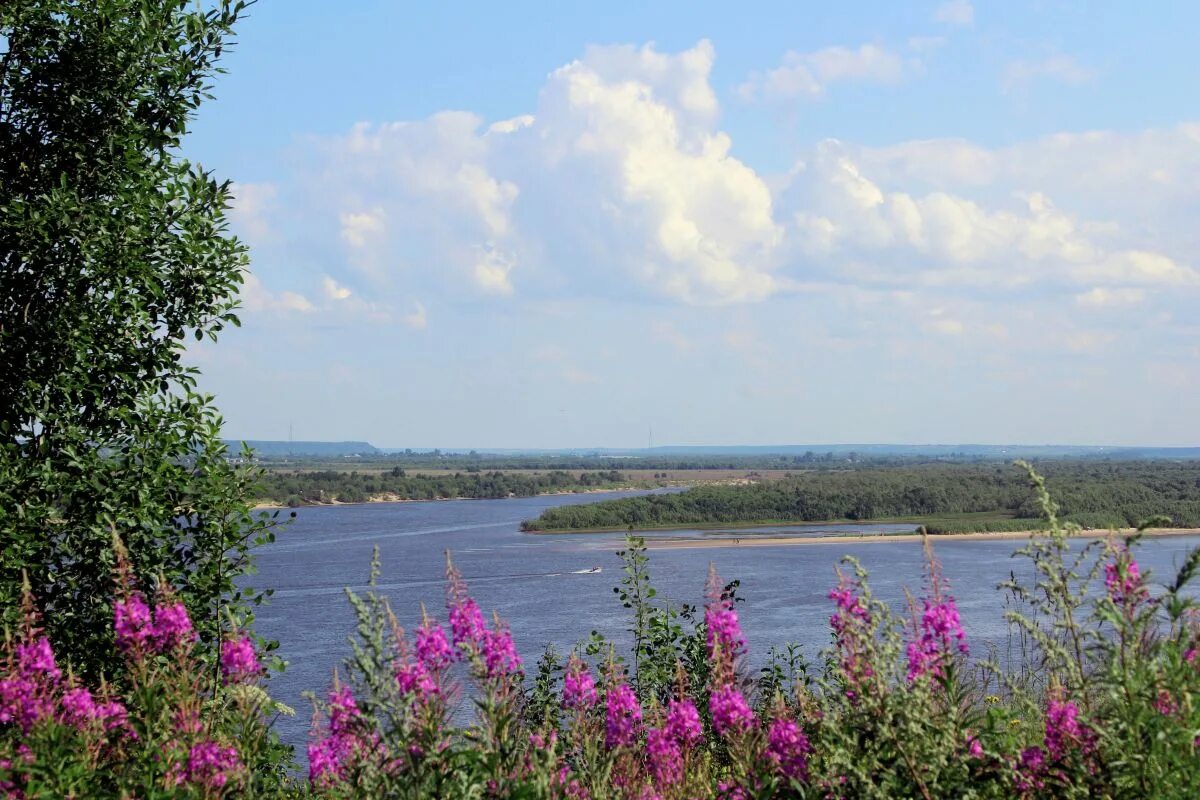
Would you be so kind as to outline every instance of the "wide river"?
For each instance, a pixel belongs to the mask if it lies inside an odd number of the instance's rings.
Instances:
[[[444,621],[444,551],[449,550],[485,613],[495,610],[509,623],[526,664],[532,668],[547,642],[565,652],[595,629],[624,644],[627,616],[611,589],[620,579],[621,534],[530,535],[518,532],[519,523],[547,508],[633,494],[608,493],[511,499],[375,504],[304,508],[274,543],[259,549],[255,586],[276,588],[273,599],[257,614],[260,634],[279,640],[288,670],[272,679],[270,689],[274,697],[296,708],[297,717],[279,719],[280,734],[302,754],[312,710],[301,691],[325,692],[333,670],[350,653],[346,640],[353,631],[354,618],[343,594],[344,587],[364,590],[373,547],[381,549],[382,573],[378,588],[389,597],[402,625],[412,628],[420,619],[419,603]],[[812,662],[829,642],[830,588],[835,582],[834,568],[841,555],[855,555],[870,572],[873,593],[895,606],[904,603],[904,587],[920,592],[923,555],[918,542],[848,542],[832,544],[651,550],[649,567],[660,597],[676,602],[702,603],[706,571],[711,561],[725,580],[739,578],[745,602],[739,609],[754,664],[772,644],[799,642]],[[1013,571],[1028,576],[1024,560],[1009,558],[1019,540],[940,541],[935,548],[956,597],[974,654],[986,654],[990,647],[1006,648],[1003,596],[994,588]],[[1200,537],[1185,536],[1145,540],[1138,559],[1161,582],[1168,581],[1188,550],[1200,544]],[[911,530],[911,524],[805,527],[804,535]],[[703,531],[680,531],[652,535],[703,538]],[[766,533],[758,529],[741,533],[745,538]],[[579,573],[599,565],[601,573]]]

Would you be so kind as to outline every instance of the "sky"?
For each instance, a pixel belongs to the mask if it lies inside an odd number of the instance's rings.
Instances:
[[[1200,47],[1200,4],[1038,0],[839,3],[401,3],[394,0],[262,0],[253,6],[185,145],[185,155],[234,185],[229,227],[251,248],[239,329],[188,351],[237,439],[366,440],[383,447],[633,447],[654,444],[982,443],[1200,445]]]

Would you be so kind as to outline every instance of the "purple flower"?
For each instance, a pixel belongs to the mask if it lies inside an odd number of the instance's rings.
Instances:
[[[595,706],[597,702],[597,694],[594,680],[586,664],[573,655],[568,663],[564,677],[563,698],[563,706],[569,709],[586,710]]]
[[[193,642],[197,637],[185,606],[180,601],[169,605],[159,605],[154,612],[154,627],[153,638],[157,648],[161,651],[169,651]]]
[[[436,672],[446,668],[455,660],[455,651],[447,639],[445,631],[440,624],[435,623],[431,625],[425,624],[418,628],[415,635],[415,646],[416,656],[428,670]]]
[[[486,631],[482,643],[482,652],[488,678],[492,678],[521,673],[523,668],[523,662],[516,650],[510,631],[503,627],[499,627],[494,631]]]
[[[339,757],[338,740],[332,737],[308,743],[307,752],[309,763],[309,781],[316,786],[320,786],[329,781],[334,781],[340,778],[342,774],[342,765]]]
[[[28,643],[19,643],[15,646],[16,658],[18,669],[28,677],[43,677],[52,681],[57,680],[62,674],[56,664],[54,653],[48,640],[44,637],[39,637]]]
[[[620,683],[609,688],[606,699],[606,744],[609,749],[631,745],[637,736],[642,718],[642,712],[636,695],[627,684]]]
[[[929,674],[936,678],[942,676],[944,662],[953,656],[955,652],[968,655],[969,651],[965,641],[965,635],[954,599],[948,595],[932,598],[923,598],[924,609],[917,627],[917,638],[907,645],[908,668],[907,675],[909,682]]]
[[[721,601],[717,604],[711,604],[705,610],[706,640],[709,655],[711,659],[718,650],[727,657],[731,659],[740,654],[745,644],[737,614],[728,601]]]
[[[126,598],[117,601],[114,605],[114,627],[119,646],[126,651],[139,651],[154,637],[154,630],[151,620],[151,613],[141,593],[133,592]]]
[[[90,691],[84,687],[68,689],[62,696],[61,704],[63,721],[67,724],[80,729],[84,728],[97,717],[97,707]]]
[[[37,722],[53,715],[53,706],[37,682],[21,676],[0,680],[0,724],[17,723],[25,733]]]
[[[1044,784],[1041,777],[1045,766],[1045,754],[1042,748],[1034,746],[1021,751],[1016,767],[1014,776],[1016,788],[1023,793],[1042,788]]]
[[[711,692],[709,705],[715,731],[720,735],[730,735],[748,730],[754,726],[755,718],[745,698],[740,691],[730,685],[723,685]]]
[[[1082,746],[1085,751],[1090,750],[1093,736],[1090,730],[1078,720],[1080,708],[1072,701],[1051,697],[1048,703],[1045,724],[1045,746],[1050,757],[1055,760],[1061,759],[1068,750],[1076,746]]]
[[[1122,546],[1116,548],[1113,560],[1104,565],[1106,591],[1114,604],[1132,610],[1148,596],[1148,591],[1142,579],[1137,561],[1133,559],[1127,548]]]
[[[437,694],[439,690],[436,680],[422,662],[419,661],[402,665],[397,669],[395,677],[400,690],[402,694],[417,694],[421,698],[432,695]]]
[[[647,764],[655,785],[660,788],[673,785],[682,781],[684,769],[683,758],[678,742],[667,729],[652,728],[647,731],[646,752]]]
[[[676,700],[672,699],[668,704],[666,719],[666,730],[685,747],[692,747],[699,743],[703,736],[703,729],[697,709],[693,702],[689,699]]]
[[[329,706],[330,728],[331,732],[336,735],[345,733],[351,730],[354,721],[361,715],[352,691],[347,685],[330,690],[328,697]]]
[[[249,680],[261,674],[262,668],[257,658],[251,639],[246,636],[236,639],[228,639],[223,642],[221,647],[220,658],[221,669],[227,683],[236,683]]]
[[[224,787],[233,773],[241,769],[241,763],[235,747],[223,747],[212,741],[204,741],[195,745],[190,749],[185,772],[176,779],[178,783],[190,783],[213,789],[220,789]]]
[[[811,752],[811,745],[800,728],[794,721],[787,719],[777,719],[772,722],[768,731],[768,742],[767,755],[778,773],[785,778],[801,781],[807,781],[807,754]]]

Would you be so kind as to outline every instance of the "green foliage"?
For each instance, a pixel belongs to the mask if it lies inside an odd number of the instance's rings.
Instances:
[[[390,471],[370,472],[342,472],[330,470],[299,472],[268,471],[263,475],[258,492],[259,496],[294,507],[299,505],[337,502],[365,502],[373,497],[407,500],[426,500],[460,498],[489,498],[522,497],[554,492],[567,492],[614,488],[627,485],[626,477],[617,471],[570,473],[559,470],[540,473],[485,472],[469,468],[466,474],[436,475],[410,474],[397,466]]]
[[[28,575],[60,655],[85,675],[114,674],[122,666],[111,640],[112,533],[120,532],[145,583],[161,578],[179,590],[203,637],[200,657],[212,658],[223,603],[245,618],[263,594],[235,587],[235,579],[249,571],[248,547],[271,538],[270,521],[252,516],[246,504],[257,474],[232,464],[220,439],[221,418],[196,386],[197,372],[183,363],[187,340],[213,340],[224,327],[238,322],[233,309],[247,260],[244,246],[225,231],[230,186],[179,156],[179,145],[197,108],[209,95],[211,81],[245,3],[222,0],[203,6],[187,0],[13,0],[0,4],[0,376],[0,603],[4,625],[14,625],[22,574]]]
[[[522,524],[528,530],[612,529],[775,522],[862,521],[889,519],[927,520],[930,532],[982,530],[1024,530],[1041,527],[1041,509],[1031,497],[1024,481],[1005,465],[939,464],[800,472],[780,480],[741,485],[700,486],[681,493],[645,496],[548,509],[537,519]],[[1153,515],[1164,514],[1175,526],[1200,526],[1200,463],[1059,461],[1043,465],[1064,517],[1087,527],[1134,526]]]

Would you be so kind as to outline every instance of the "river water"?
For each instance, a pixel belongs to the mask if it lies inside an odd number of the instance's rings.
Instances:
[[[300,696],[304,689],[324,693],[334,668],[350,653],[347,639],[355,625],[343,588],[365,589],[372,549],[379,546],[382,568],[378,589],[389,597],[402,626],[418,624],[422,600],[430,613],[444,620],[444,552],[448,549],[486,615],[496,610],[509,623],[526,665],[532,668],[547,642],[566,652],[595,628],[619,644],[625,642],[626,613],[612,591],[620,578],[621,534],[530,535],[519,532],[519,523],[550,507],[637,494],[606,493],[507,499],[374,504],[303,508],[291,524],[281,529],[277,541],[258,550],[259,572],[252,585],[277,589],[270,603],[259,610],[257,628],[265,637],[277,639],[288,669],[271,680],[271,695],[297,709],[297,717],[278,720],[280,735],[303,754],[312,706]],[[705,575],[711,561],[725,580],[740,579],[744,603],[738,608],[754,664],[759,662],[771,644],[800,643],[811,662],[829,642],[827,593],[835,581],[834,568],[842,555],[856,556],[870,572],[873,593],[895,606],[905,602],[904,588],[920,593],[923,559],[919,542],[847,542],[836,544],[650,550],[649,568],[660,599],[702,604]],[[994,588],[1011,573],[1028,576],[1024,560],[1009,558],[1019,540],[937,542],[936,551],[958,603],[973,653],[985,655],[990,647],[1006,648],[1003,596]],[[1138,560],[1164,583],[1200,537],[1166,537],[1145,541]],[[835,525],[803,528],[804,536],[911,530],[911,525]],[[700,538],[716,532],[680,531],[652,535]],[[747,538],[788,529],[755,529],[737,533]],[[600,573],[580,572],[600,566]]]

